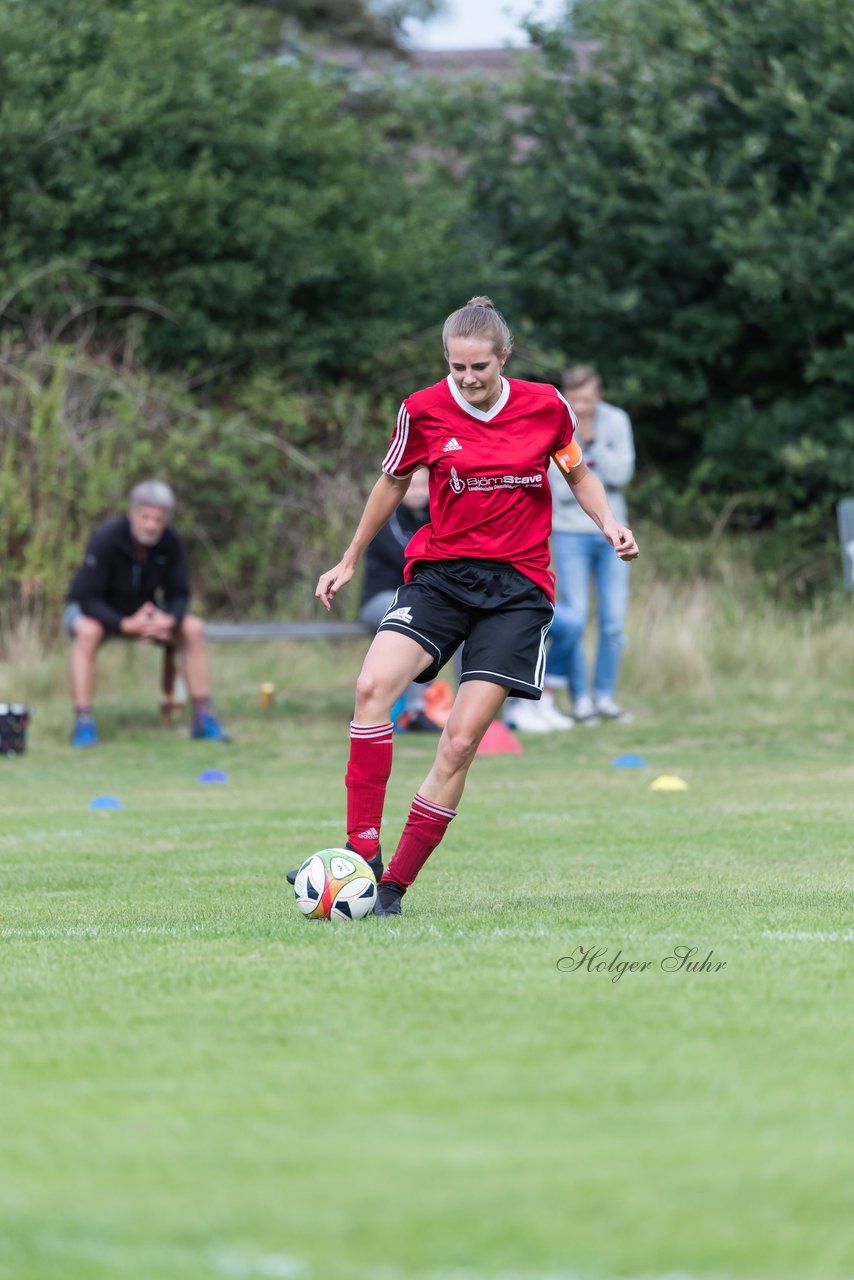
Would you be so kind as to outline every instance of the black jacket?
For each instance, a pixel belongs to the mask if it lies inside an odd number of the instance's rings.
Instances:
[[[406,546],[416,531],[430,520],[429,505],[416,512],[402,503],[390,519],[370,542],[365,553],[365,565],[362,588],[362,605],[381,592],[398,589],[402,585],[405,560],[404,552]]]
[[[186,614],[190,593],[187,561],[183,538],[168,525],[160,540],[148,550],[147,557],[142,558],[134,546],[127,515],[107,520],[96,528],[88,542],[83,562],[73,577],[66,601],[79,603],[83,613],[101,622],[108,634],[119,634],[121,619],[133,614],[147,601],[173,615],[178,625]]]

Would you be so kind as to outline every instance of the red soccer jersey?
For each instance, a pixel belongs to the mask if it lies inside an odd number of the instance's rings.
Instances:
[[[433,386],[415,393],[404,400],[382,469],[388,475],[402,478],[423,464],[429,468],[431,521],[415,533],[406,549],[405,581],[409,581],[418,562],[463,558],[486,559],[507,562],[538,584],[554,603],[554,577],[550,569],[549,541],[552,522],[552,502],[547,476],[550,455],[571,442],[576,422],[570,407],[553,385],[502,378],[501,396],[488,412],[469,405],[450,376]]]

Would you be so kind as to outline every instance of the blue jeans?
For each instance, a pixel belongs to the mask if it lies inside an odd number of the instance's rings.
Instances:
[[[630,567],[628,562],[621,560],[600,533],[555,532],[551,538],[557,577],[558,601],[549,638],[551,642],[546,665],[546,680],[550,685],[566,679],[574,699],[590,693],[584,647],[584,636],[587,620],[591,582],[595,584],[597,605],[598,639],[592,686],[594,695],[614,695],[624,641],[623,631],[627,607]]]

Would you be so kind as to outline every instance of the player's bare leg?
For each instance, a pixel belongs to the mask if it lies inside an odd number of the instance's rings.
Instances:
[[[414,678],[430,666],[433,659],[418,642],[398,632],[380,631],[372,642],[356,684],[355,708],[350,730],[350,749],[345,779],[347,794],[347,844],[368,861],[378,880],[383,872],[380,837],[386,791],[392,767],[393,743],[393,726],[390,719],[391,708]]]
[[[401,899],[430,855],[443,838],[464,790],[467,773],[486,730],[499,713],[508,691],[505,687],[482,681],[469,681],[461,684],[450,716],[442,734],[433,767],[415,797],[397,849],[382,879],[375,908],[376,915],[402,915]]]
[[[353,723],[358,726],[376,725],[387,720],[394,704],[417,676],[431,665],[432,657],[417,642],[399,632],[381,631],[375,637],[366,656],[356,684],[356,693]]]
[[[468,681],[461,684],[450,715],[441,736],[434,764],[418,793],[429,801],[446,808],[456,808],[462,796],[468,771],[485,732],[499,713],[508,693],[503,686],[483,681]]]
[[[367,860],[378,881],[383,873],[380,836],[386,790],[391,770],[393,729],[390,719],[391,708],[415,677],[431,665],[432,657],[417,643],[399,632],[379,632],[374,638],[357,679],[354,715],[350,728],[350,747],[345,779],[347,795],[347,846]],[[293,884],[297,875],[295,870],[287,872],[287,880]]]

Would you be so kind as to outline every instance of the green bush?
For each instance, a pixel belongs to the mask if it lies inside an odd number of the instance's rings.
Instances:
[[[696,496],[690,533],[728,521],[744,529],[775,529],[767,565],[784,569],[804,548],[828,565],[836,499],[854,491],[854,206],[854,10],[848,0],[632,0],[581,0],[572,7],[572,29],[538,32],[542,53],[493,105],[471,119],[459,98],[449,114],[458,148],[469,156],[470,200],[482,211],[484,232],[503,249],[517,312],[535,320],[540,343],[568,362],[591,361],[602,369],[609,397],[628,407],[635,423],[642,475],[656,471],[677,509],[686,490]],[[597,41],[590,69],[579,68],[570,34]]]
[[[61,341],[89,333],[126,340],[128,318],[145,320],[138,335],[142,355],[155,368],[180,368],[217,384],[261,367],[287,376],[346,378],[371,370],[380,351],[442,317],[478,273],[470,238],[458,234],[466,213],[456,186],[422,159],[404,111],[380,93],[351,102],[344,85],[306,58],[279,64],[260,52],[261,30],[227,0],[39,0],[27,5],[0,0],[0,205],[4,231],[0,263],[0,322],[18,339]]]
[[[120,506],[130,481],[158,470],[180,490],[200,586],[210,607],[244,613],[278,607],[350,529],[400,396],[442,374],[437,341],[440,319],[473,292],[492,292],[517,332],[514,374],[557,378],[566,361],[590,360],[602,369],[608,395],[631,411],[640,461],[631,510],[685,538],[742,531],[766,581],[801,595],[838,574],[834,504],[854,490],[854,210],[854,12],[848,0],[579,0],[564,27],[536,29],[539,52],[499,81],[419,82],[409,75],[337,76],[297,53],[279,64],[265,51],[272,24],[223,0],[0,0],[0,362],[0,534],[10,570],[3,591],[13,609],[53,608],[93,520]],[[355,19],[370,40],[370,5],[268,2],[261,7],[311,25]],[[569,35],[591,37],[598,47],[589,70],[579,69]],[[404,13],[433,3],[415,0],[385,9],[392,37]]]

